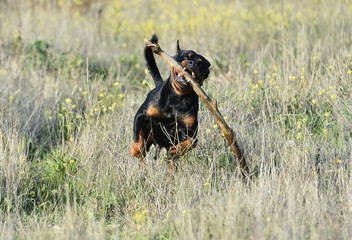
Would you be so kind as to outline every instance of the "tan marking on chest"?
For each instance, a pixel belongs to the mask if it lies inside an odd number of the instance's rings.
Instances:
[[[163,116],[163,115],[159,108],[158,108],[154,106],[149,106],[147,110],[147,116],[152,117],[159,117]]]
[[[195,116],[191,116],[193,115],[189,116],[179,116],[178,119],[183,122],[189,127],[193,126],[193,124],[194,124],[196,120]]]

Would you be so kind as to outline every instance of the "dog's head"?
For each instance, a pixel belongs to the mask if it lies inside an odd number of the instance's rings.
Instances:
[[[211,64],[202,56],[191,50],[181,50],[179,46],[179,41],[177,41],[177,51],[174,59],[182,65],[185,71],[192,75],[195,81],[196,81],[201,85],[203,84],[204,80],[208,77],[209,73],[209,68]],[[190,84],[186,80],[175,68],[171,68],[171,74],[173,79],[180,89],[191,88]]]

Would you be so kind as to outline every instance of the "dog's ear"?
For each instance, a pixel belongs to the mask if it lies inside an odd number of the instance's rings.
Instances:
[[[158,44],[158,36],[155,34],[153,34],[152,39],[151,37],[150,42],[155,43],[153,44]]]
[[[177,40],[177,48],[176,53],[177,55],[180,50],[181,50],[179,46],[179,40]]]

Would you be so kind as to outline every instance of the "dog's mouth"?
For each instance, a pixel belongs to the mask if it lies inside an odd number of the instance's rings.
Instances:
[[[177,84],[183,87],[191,86],[190,85],[190,84],[183,75],[185,74],[183,72],[178,70],[174,68],[172,70],[173,76]],[[194,76],[195,76],[193,71],[187,68],[182,69],[187,72],[194,78]]]

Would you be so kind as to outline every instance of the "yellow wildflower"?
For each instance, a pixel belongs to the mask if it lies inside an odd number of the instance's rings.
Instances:
[[[81,6],[82,5],[82,1],[78,0],[76,0],[75,3],[77,6]]]
[[[149,211],[145,209],[146,210],[139,211],[133,214],[133,220],[138,223],[141,223],[145,221],[146,220],[146,216],[149,212]]]
[[[331,113],[327,112],[323,115],[327,118],[328,118],[330,114]]]
[[[74,103],[71,107],[73,108],[71,109],[74,109],[78,106],[75,104]]]
[[[73,101],[69,98],[68,98],[64,101],[68,104],[69,104]]]
[[[302,136],[301,132],[300,134],[299,132],[297,135],[297,140],[300,140]]]
[[[313,104],[317,104],[317,99],[313,99],[312,102]]]
[[[145,74],[149,74],[150,70],[149,72],[149,69],[146,68],[145,70]]]
[[[302,126],[301,121],[297,121],[297,127],[300,129]]]
[[[336,95],[334,94],[332,94],[331,98],[332,100],[336,99]]]

